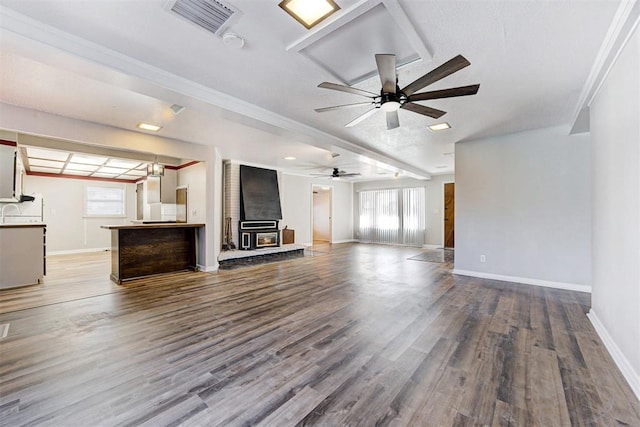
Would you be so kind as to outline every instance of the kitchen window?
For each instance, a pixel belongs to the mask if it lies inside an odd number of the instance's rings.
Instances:
[[[125,190],[124,186],[111,186],[87,185],[85,188],[85,216],[90,217],[121,217],[125,216]]]

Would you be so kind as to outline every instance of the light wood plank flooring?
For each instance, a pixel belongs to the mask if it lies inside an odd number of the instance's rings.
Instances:
[[[10,323],[9,336],[0,341],[0,425],[117,426],[149,425],[222,426],[236,425],[415,426],[482,425],[495,426],[640,425],[640,407],[585,315],[590,303],[587,294],[454,276],[451,264],[410,260],[420,249],[372,245],[346,244],[319,246],[307,257],[216,273],[184,273],[135,281],[120,287],[109,282],[109,254],[103,253],[49,258],[48,275],[44,285],[0,292],[0,324]]]

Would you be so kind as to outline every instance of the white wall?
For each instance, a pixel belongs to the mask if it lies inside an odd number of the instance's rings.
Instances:
[[[205,185],[206,177],[206,169],[204,163],[200,162],[181,169],[177,170],[177,185],[180,187],[185,186],[188,188],[187,193],[187,222],[196,223],[205,223]]]
[[[444,175],[431,176],[433,178],[425,183],[426,193],[426,223],[427,229],[425,239],[425,244],[431,246],[438,246],[440,247],[444,245],[444,183],[449,183],[454,182],[454,175],[448,174]]]
[[[592,215],[593,257],[592,309],[589,316],[615,360],[640,399],[640,57],[640,33],[637,29],[628,44],[623,50],[609,73],[590,107],[590,122],[592,142],[593,185],[592,189],[593,205]]]
[[[313,196],[313,240],[331,241],[331,190],[323,190],[318,187],[314,187]]]
[[[332,243],[348,242],[353,240],[353,194],[352,183],[347,181],[328,181],[324,179],[316,179],[294,175],[283,174],[281,182],[281,201],[283,214],[282,227],[287,226],[295,231],[295,243],[307,245],[311,245],[313,240],[311,219],[312,211],[312,184],[331,187],[333,192],[332,217]]]
[[[46,248],[48,254],[57,253],[103,250],[111,247],[111,236],[109,230],[101,229],[100,225],[116,225],[129,224],[135,217],[136,196],[135,191],[135,184],[129,184],[90,180],[47,177],[28,175],[24,178],[25,194],[40,193],[43,197],[43,219],[47,226],[46,235]],[[84,193],[86,185],[117,186],[124,186],[126,190],[126,218],[85,218],[84,213]]]
[[[591,253],[590,140],[587,134],[568,136],[568,129],[557,127],[456,144],[455,245],[455,273],[586,291],[591,289]],[[486,256],[486,262],[481,262],[481,255]]]

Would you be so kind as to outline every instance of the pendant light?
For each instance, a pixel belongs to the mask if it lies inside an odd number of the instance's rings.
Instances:
[[[147,166],[147,176],[156,177],[164,176],[164,165],[158,163],[157,159],[157,155],[153,163],[148,163]]]

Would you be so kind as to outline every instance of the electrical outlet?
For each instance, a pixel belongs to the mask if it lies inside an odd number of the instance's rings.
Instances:
[[[486,257],[483,253],[481,256],[480,254],[480,261],[481,263],[485,263],[486,261]]]

